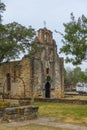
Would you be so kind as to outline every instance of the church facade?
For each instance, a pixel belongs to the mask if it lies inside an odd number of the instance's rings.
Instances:
[[[15,98],[22,97],[33,97],[31,96],[38,98],[59,98],[63,96],[64,88],[64,67],[63,58],[59,57],[58,53],[57,52],[57,46],[55,41],[53,38],[52,32],[46,28],[42,28],[44,29],[39,29],[36,37],[34,41],[39,47],[39,50],[38,55],[34,55],[33,57],[25,56],[19,61],[15,61],[6,63],[2,63],[0,66],[0,92],[5,93],[3,94],[8,94],[12,97],[17,97]]]

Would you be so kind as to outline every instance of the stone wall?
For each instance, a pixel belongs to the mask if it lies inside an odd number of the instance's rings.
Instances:
[[[4,108],[0,108],[0,122],[8,122],[17,121],[21,121],[33,119],[37,118],[38,107],[32,106],[22,106],[18,107],[12,107]]]
[[[8,94],[12,97],[22,97],[26,96],[27,97],[28,95],[28,98],[31,94],[31,74],[30,61],[28,57],[24,57],[21,61],[17,61],[6,63],[2,63],[0,66],[0,92],[3,92],[3,88],[4,90],[5,95],[6,93],[10,93]],[[10,74],[10,78],[11,86],[10,92],[7,88],[7,79],[6,75],[9,74]]]
[[[87,105],[87,100],[83,99],[84,100],[80,99],[82,100],[78,99],[48,99],[42,98],[44,99],[38,98],[36,98],[35,101],[44,102],[50,102],[59,103],[72,104],[76,104],[83,105]]]
[[[51,84],[50,94],[51,98],[61,98],[63,94],[63,85],[64,87],[63,80],[63,62],[59,61],[61,60],[56,59],[55,64],[54,62],[52,63],[51,61],[50,65],[46,67],[46,61],[42,62],[41,61],[40,59],[35,59],[34,62],[34,78],[32,81],[32,72],[31,59],[30,61],[29,57],[25,57],[20,61],[13,62],[7,63],[3,63],[0,67],[0,92],[3,92],[3,87],[5,93],[9,93],[11,95],[9,96],[14,98],[27,97],[32,97],[32,93],[34,97],[41,97],[41,98],[45,97],[45,86],[47,82],[46,78],[47,78],[46,70],[49,66],[50,69],[50,75],[51,79],[49,83]],[[8,74],[9,73],[11,77],[11,89],[9,92],[7,89],[7,83],[6,74]],[[32,83],[33,81],[33,85],[32,87]],[[5,69],[5,73],[4,71]]]

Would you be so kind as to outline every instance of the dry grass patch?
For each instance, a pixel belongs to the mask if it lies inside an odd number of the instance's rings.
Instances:
[[[37,102],[35,103],[38,107],[39,105],[39,115],[42,116],[53,117],[57,117],[58,119],[58,123],[59,121],[63,122],[76,123],[77,123],[85,125],[87,125],[87,105],[81,105],[71,104],[57,103],[41,102]]]
[[[59,119],[54,121],[57,122],[62,122],[75,124],[79,124],[82,125],[80,124],[87,126],[87,118],[79,119],[75,119],[72,117],[70,117],[66,116],[68,117],[63,118],[65,117],[61,117],[59,121]]]
[[[68,130],[70,129],[61,128],[57,128],[44,126],[34,125],[27,125],[29,126],[16,127],[12,127],[0,126],[0,130]]]

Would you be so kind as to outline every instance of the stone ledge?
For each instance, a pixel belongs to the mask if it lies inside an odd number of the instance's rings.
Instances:
[[[87,105],[87,100],[83,99],[82,100],[80,99],[66,99],[60,98],[62,99],[57,99],[43,98],[36,98],[33,100],[41,102],[51,102],[60,103],[73,104],[86,105]]]
[[[15,121],[28,120],[37,118],[38,107],[34,106],[21,106],[17,107],[11,107],[5,108],[0,110],[1,120],[1,122],[10,122]]]

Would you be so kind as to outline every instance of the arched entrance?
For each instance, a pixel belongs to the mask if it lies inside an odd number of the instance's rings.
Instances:
[[[46,98],[50,98],[50,88],[51,86],[49,82],[48,81],[45,85],[45,96]]]

